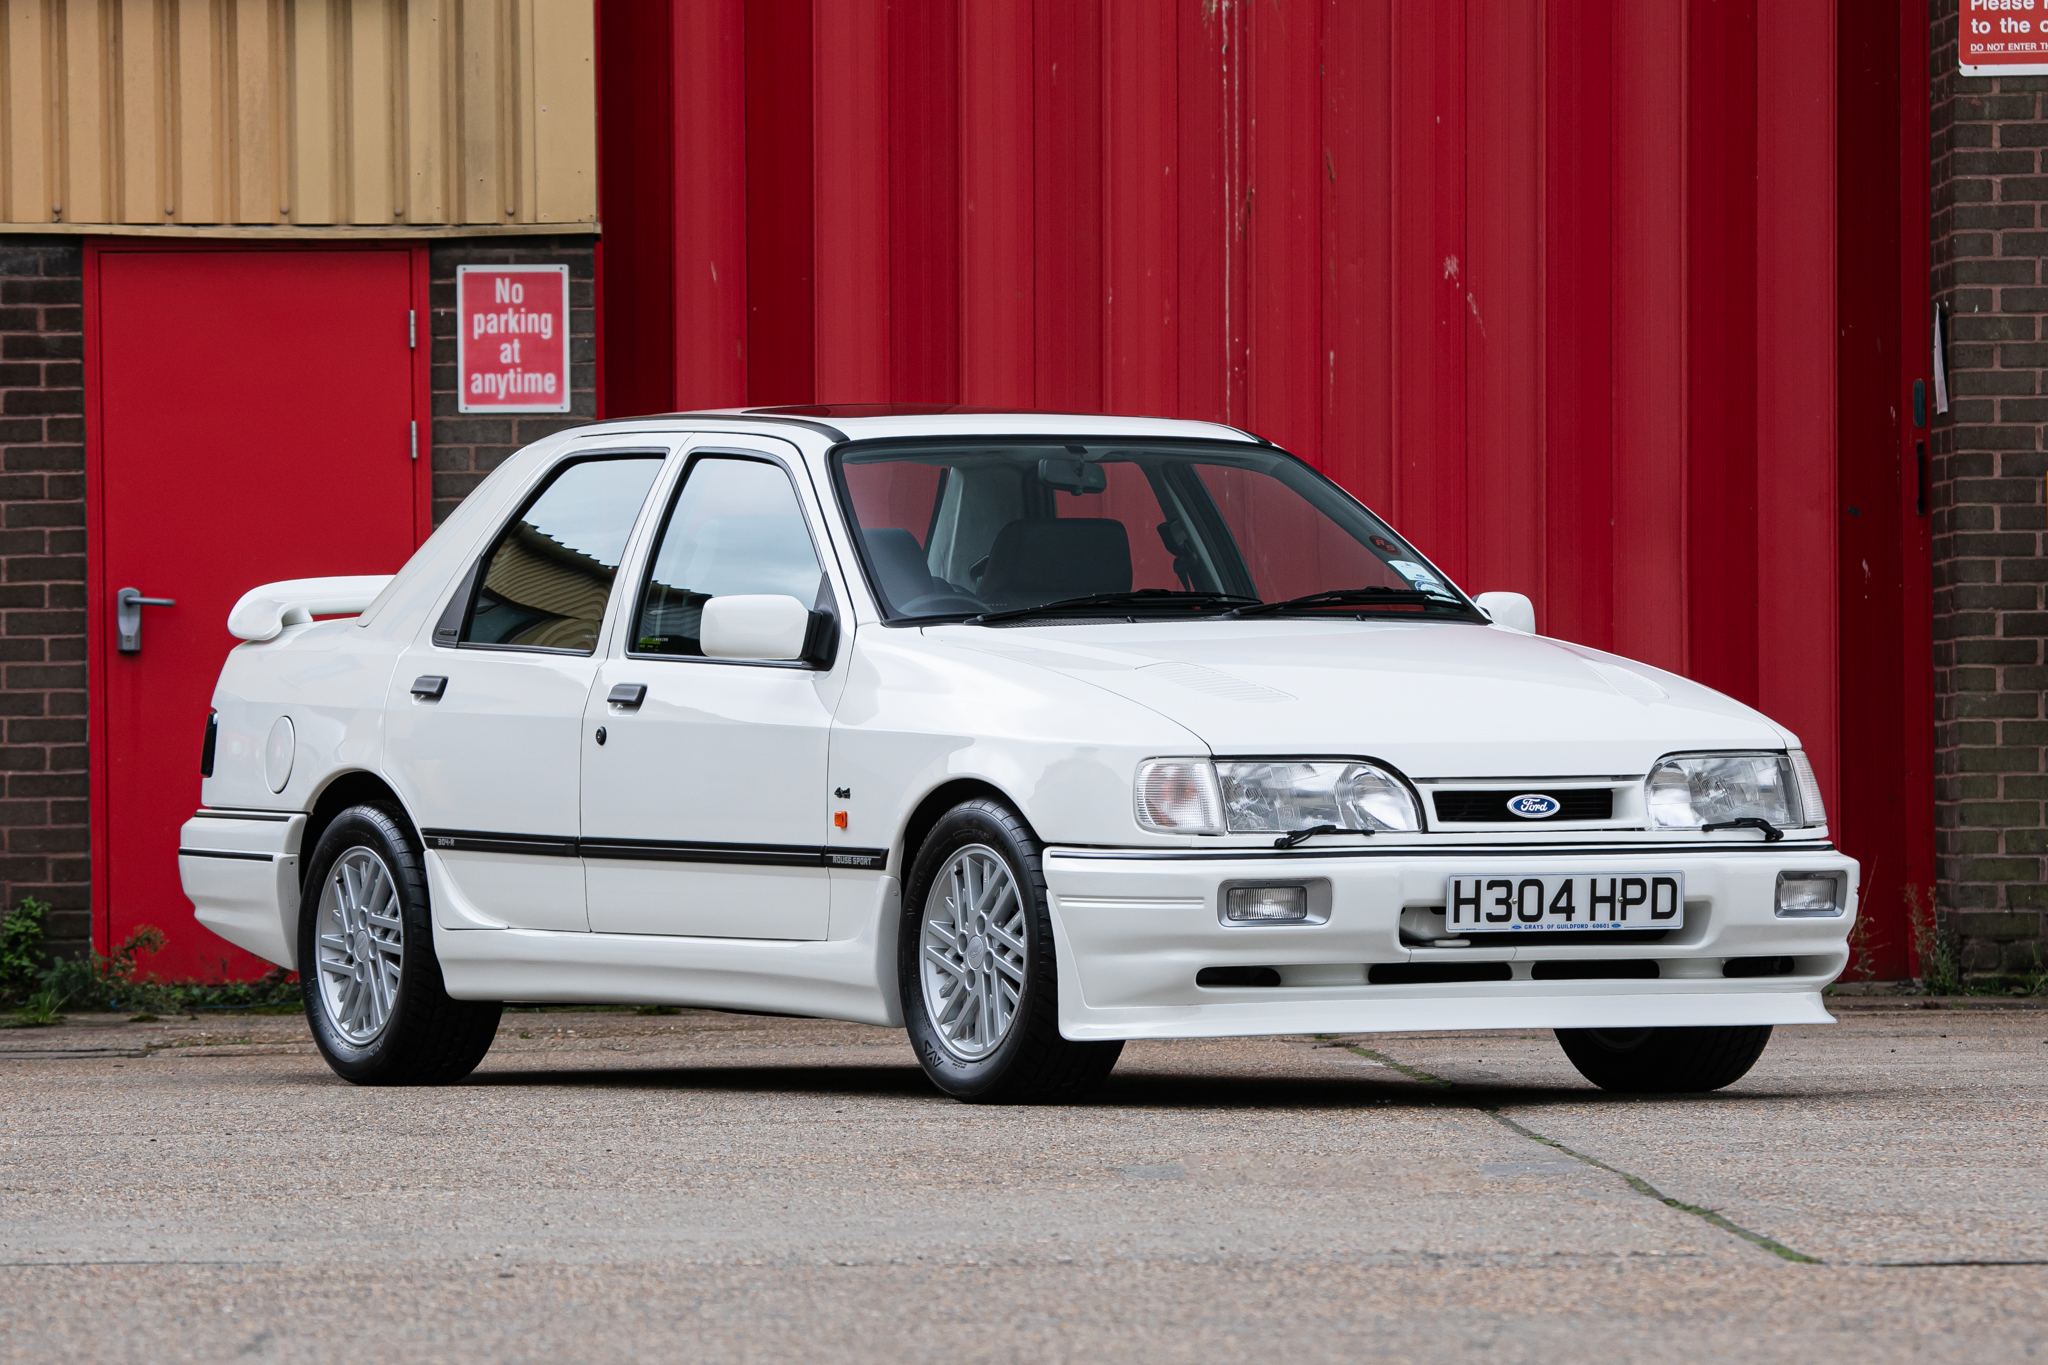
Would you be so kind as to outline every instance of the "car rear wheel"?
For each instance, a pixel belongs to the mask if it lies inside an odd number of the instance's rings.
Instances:
[[[401,811],[382,804],[361,804],[343,811],[324,831],[314,851],[301,899],[297,958],[310,1032],[335,1073],[358,1084],[446,1084],[473,1071],[491,1046],[502,1011],[501,1003],[458,1001],[447,996],[435,954],[422,853]]]
[[[1609,1029],[1559,1029],[1555,1033],[1569,1060],[1586,1079],[1603,1089],[1623,1093],[1703,1093],[1723,1088],[1744,1076],[1760,1057],[1772,1035],[1770,1026]]]
[[[920,848],[907,882],[899,944],[899,988],[909,1037],[929,1078],[944,1092],[966,1102],[1016,1103],[1078,1099],[1108,1076],[1121,1052],[1122,1042],[1073,1042],[1060,1036],[1053,940],[1038,843],[1019,815],[991,798],[959,804],[940,818]]]

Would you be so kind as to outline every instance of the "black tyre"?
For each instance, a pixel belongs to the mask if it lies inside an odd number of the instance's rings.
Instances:
[[[316,1044],[335,1073],[357,1084],[447,1084],[471,1073],[491,1046],[502,1011],[502,1003],[458,1001],[447,996],[434,948],[423,856],[409,824],[398,807],[377,803],[347,808],[326,828],[314,850],[301,899],[297,958],[308,1021]]]
[[[999,1103],[1062,1101],[1079,1098],[1106,1078],[1116,1063],[1122,1042],[1072,1042],[1060,1036],[1053,937],[1038,843],[1020,816],[995,799],[975,799],[952,808],[934,826],[920,849],[907,879],[899,938],[899,988],[909,1037],[929,1078],[944,1092],[963,1101]]]
[[[1773,1031],[1769,1026],[1608,1029],[1559,1029],[1555,1033],[1566,1055],[1583,1076],[1602,1089],[1623,1093],[1705,1093],[1728,1086],[1746,1074],[1764,1052]]]

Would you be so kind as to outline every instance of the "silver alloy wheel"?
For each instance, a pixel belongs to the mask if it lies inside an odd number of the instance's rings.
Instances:
[[[403,959],[403,927],[394,878],[381,857],[367,846],[354,846],[337,857],[322,889],[315,929],[320,992],[330,1021],[347,1042],[359,1048],[373,1042],[388,1024],[395,1004]]]
[[[1008,864],[994,848],[974,843],[958,850],[941,866],[926,897],[922,921],[920,957],[923,997],[928,1014],[946,1050],[962,1061],[978,1061],[995,1051],[1012,1029],[1023,993],[1028,961],[1028,913]]]

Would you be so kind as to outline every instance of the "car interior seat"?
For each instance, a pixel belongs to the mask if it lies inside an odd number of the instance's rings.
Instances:
[[[1120,521],[1103,518],[1016,519],[1003,526],[994,540],[980,585],[980,595],[990,607],[1024,606],[1093,594],[1130,591],[1134,577],[1127,530]]]

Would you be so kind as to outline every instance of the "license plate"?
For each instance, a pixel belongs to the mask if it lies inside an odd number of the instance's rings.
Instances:
[[[1599,932],[1619,930],[1668,929],[1682,928],[1684,915],[1683,877],[1678,872],[1644,872],[1628,874],[1610,874],[1453,876],[1447,879],[1445,916],[1448,929],[1472,932]]]

